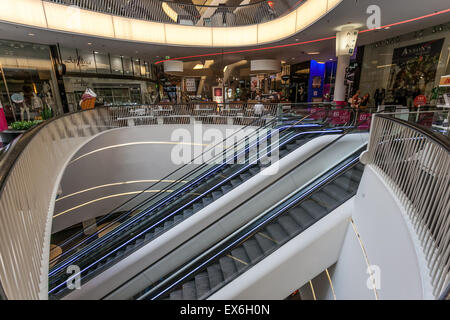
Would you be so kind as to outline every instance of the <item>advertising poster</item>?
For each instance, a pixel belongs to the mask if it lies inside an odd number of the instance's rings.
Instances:
[[[392,98],[395,104],[413,107],[413,102],[415,97],[426,94],[431,92],[435,82],[436,70],[444,41],[444,38],[430,41],[405,47],[395,49],[393,53],[391,72],[388,84],[388,91],[392,94]]]

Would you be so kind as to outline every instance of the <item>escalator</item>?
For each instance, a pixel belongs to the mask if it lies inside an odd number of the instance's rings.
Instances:
[[[252,267],[331,212],[351,198],[356,194],[363,171],[363,166],[359,161],[359,157],[366,147],[360,149],[316,179],[305,188],[301,189],[286,199],[216,244],[199,256],[172,272],[158,283],[154,284],[133,297],[137,299],[155,299],[176,300],[185,299],[189,300],[200,299],[206,299],[245,272],[250,271]]]
[[[190,182],[184,185],[172,185],[168,187],[175,189],[167,196],[161,196],[148,199],[115,220],[120,222],[120,226],[110,232],[100,239],[83,242],[68,249],[63,256],[65,259],[57,261],[49,273],[49,297],[55,299],[60,298],[69,292],[66,286],[68,276],[65,270],[67,266],[75,264],[79,266],[82,282],[85,283],[100,273],[153,240],[165,232],[207,206],[255,175],[271,164],[261,161],[266,156],[278,151],[280,159],[314,138],[324,135],[342,133],[346,128],[332,128],[324,129],[318,124],[310,123],[302,125],[299,120],[290,125],[284,125],[275,119],[260,130],[270,128],[264,136],[254,135],[246,138],[235,145],[233,156],[219,164],[212,162],[200,166],[182,178]],[[264,144],[264,149],[256,152],[251,151],[258,147]],[[275,145],[272,140],[275,132],[278,137]],[[244,163],[235,160],[241,160],[245,158]]]

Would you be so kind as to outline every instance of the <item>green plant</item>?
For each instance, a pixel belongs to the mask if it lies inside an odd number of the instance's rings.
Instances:
[[[11,124],[11,128],[14,130],[27,130],[36,125],[42,122],[42,120],[34,120],[32,121],[17,121]]]
[[[50,119],[53,115],[52,109],[50,107],[46,106],[45,106],[42,111],[41,114],[42,119],[45,120]]]

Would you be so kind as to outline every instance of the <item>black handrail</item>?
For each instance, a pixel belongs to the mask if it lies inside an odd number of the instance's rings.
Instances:
[[[312,116],[313,114],[321,112],[323,110],[319,110],[311,114],[311,113],[303,117],[295,123],[288,127],[289,128],[284,129],[285,131],[289,129],[290,128],[294,127],[300,123],[305,119]],[[64,261],[72,257],[72,261],[73,261],[73,257],[74,255],[77,256],[82,255],[88,249],[84,248],[77,252],[65,260]],[[54,268],[58,267],[58,271],[61,267],[61,264],[59,264]],[[104,239],[102,239],[102,242],[106,240]],[[115,229],[111,232],[114,233]],[[82,272],[81,270],[80,273]],[[329,109],[328,111],[330,111]],[[352,109],[351,111],[353,111]],[[100,244],[99,242],[98,244]],[[66,263],[67,265],[67,262]]]
[[[259,192],[262,192],[273,185],[274,184],[280,179],[286,176],[296,169],[297,168],[313,158],[325,149],[329,147],[341,139],[348,134],[354,131],[355,130],[357,130],[357,126],[353,126],[348,128],[342,133],[342,135],[332,141],[321,148],[304,160],[299,164],[295,167],[291,169],[282,176],[277,179],[277,180],[272,182],[268,185],[262,190]],[[172,252],[178,248],[178,247],[168,253],[157,261],[154,263],[156,263],[161,260]],[[191,237],[191,239],[197,235],[198,234],[204,231],[207,227],[204,228]],[[247,202],[254,198],[257,195],[255,195],[244,201]],[[244,205],[242,204],[237,207]],[[353,111],[355,110],[349,109]]]
[[[116,222],[141,207],[147,204],[168,190],[173,186],[177,184],[179,180],[183,180],[188,177],[205,168],[208,163],[205,163],[200,166],[187,173],[183,176],[168,185],[159,192],[142,201],[130,209],[121,214],[113,220],[109,222],[103,227],[92,234],[81,242],[76,244],[68,249],[70,251],[65,251],[63,255],[56,257],[50,261],[51,263],[58,260],[72,250],[78,247],[92,237],[109,228]],[[155,182],[142,191],[116,207],[100,219],[97,223],[101,223],[114,214],[121,208],[143,194],[148,190],[186,167],[195,162],[196,159],[203,157],[204,153],[208,152],[213,149],[218,145],[223,144],[224,140],[217,144],[196,157],[186,164],[166,175],[166,176]],[[64,246],[85,233],[80,231],[57,246]],[[230,139],[243,130],[254,125],[253,124],[260,121],[260,119],[255,119],[249,124],[245,126],[230,136],[226,138],[226,140]],[[264,126],[262,128],[271,126],[278,120],[275,118]],[[158,200],[163,202],[163,199]]]
[[[341,167],[347,165],[353,166],[359,162],[355,160],[365,147],[359,149],[340,163],[329,170],[320,177],[313,181],[304,188],[300,188],[294,196],[290,196],[289,199],[280,201],[275,208],[270,208],[263,213],[256,219],[250,222],[213,246],[204,253],[181,267],[150,290],[142,294],[138,299],[144,299],[151,295],[150,299],[156,299],[179,284],[180,280],[186,279],[201,268],[196,265],[201,264],[202,268],[219,256],[222,253],[228,251],[234,246],[256,233],[262,228],[271,222],[291,207],[304,200],[315,191],[343,173]],[[283,206],[282,210],[277,210],[279,206]],[[185,270],[187,274],[182,274]],[[288,205],[284,205],[287,201]],[[270,213],[275,211],[272,215]]]
[[[449,139],[442,135],[434,132],[425,127],[418,124],[401,119],[396,118],[392,116],[386,115],[380,115],[382,114],[376,116],[402,125],[420,133],[441,146],[450,153],[450,139]]]

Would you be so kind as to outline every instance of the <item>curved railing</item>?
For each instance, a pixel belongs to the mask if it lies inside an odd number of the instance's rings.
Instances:
[[[277,9],[278,1],[263,1],[246,6],[234,7],[188,7],[184,5],[166,2],[137,0],[11,0],[0,0],[0,21],[48,30],[112,39],[170,45],[182,45],[192,47],[239,47],[266,44],[285,39],[304,30],[337,7],[344,0],[308,0],[296,2],[291,10]]]
[[[434,296],[439,298],[450,281],[450,173],[450,141],[447,137],[431,131],[419,125],[386,115],[376,115],[373,120],[368,152],[362,158],[365,163],[371,165],[385,180],[394,192],[396,197],[403,206],[416,232],[427,261]]]
[[[278,104],[266,104],[261,114],[257,114],[252,104],[228,105],[193,105],[165,105],[118,107],[105,107],[66,114],[49,120],[30,130],[14,141],[1,160],[0,167],[0,298],[15,299],[46,299],[48,290],[48,277],[50,236],[54,202],[57,192],[57,188],[63,169],[80,147],[99,133],[113,128],[140,125],[177,124],[185,124],[198,121],[215,124],[227,124],[246,125],[251,123],[271,120],[280,109]]]
[[[76,6],[82,9],[109,14],[122,17],[165,23],[217,27],[245,26],[269,21],[276,18],[290,9],[286,2],[263,0],[257,2],[235,6],[227,6],[226,4],[212,5],[201,5],[189,3],[180,3],[173,1],[147,0],[105,0],[101,1],[95,0],[45,0],[45,1],[72,6]]]

